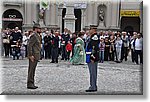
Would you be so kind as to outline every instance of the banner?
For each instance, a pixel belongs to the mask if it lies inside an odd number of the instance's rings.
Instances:
[[[40,9],[45,9],[43,10],[49,9],[49,0],[40,0]]]
[[[140,15],[140,10],[121,10],[120,14],[121,16],[132,17],[139,17]]]

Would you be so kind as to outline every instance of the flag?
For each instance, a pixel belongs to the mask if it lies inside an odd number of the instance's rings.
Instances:
[[[48,0],[40,0],[40,9],[42,9],[43,7],[44,10],[49,9],[49,4]]]

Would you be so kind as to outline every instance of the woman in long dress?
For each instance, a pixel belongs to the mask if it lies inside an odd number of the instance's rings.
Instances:
[[[84,64],[85,64],[86,58],[84,46],[84,42],[82,38],[83,38],[83,34],[79,33],[77,40],[76,38],[76,43],[73,50],[74,50],[74,54],[72,58],[71,57],[70,61],[73,65]]]

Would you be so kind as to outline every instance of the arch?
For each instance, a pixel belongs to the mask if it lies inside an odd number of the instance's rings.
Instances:
[[[121,28],[122,32],[123,30],[128,32],[132,32],[137,31],[135,32],[140,32],[140,18],[138,17],[122,17],[121,20]]]
[[[2,16],[2,21],[3,29],[4,29],[8,28],[13,29],[17,26],[20,27],[18,28],[22,30],[22,26],[23,18],[22,14],[20,13],[21,12],[15,9],[8,9],[5,11],[4,12]]]
[[[9,18],[9,15],[16,15],[16,18],[22,18],[23,20],[22,14],[20,13],[21,12],[15,9],[8,9],[5,11],[4,12],[2,16],[4,18]]]

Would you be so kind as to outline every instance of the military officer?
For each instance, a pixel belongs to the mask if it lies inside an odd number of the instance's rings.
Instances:
[[[90,76],[90,87],[85,91],[88,92],[92,92],[97,91],[97,70],[99,58],[99,46],[98,48],[99,44],[99,39],[96,31],[97,27],[93,25],[91,25],[90,32],[90,39],[86,49],[86,62],[88,65]]]
[[[39,63],[40,55],[41,47],[41,43],[40,39],[41,41],[40,35],[41,31],[40,24],[36,23],[34,23],[33,30],[33,35],[32,33],[28,42],[27,48],[29,61],[28,73],[27,84],[27,88],[30,89],[36,89],[39,87],[35,86],[34,81],[35,72],[38,61]]]

